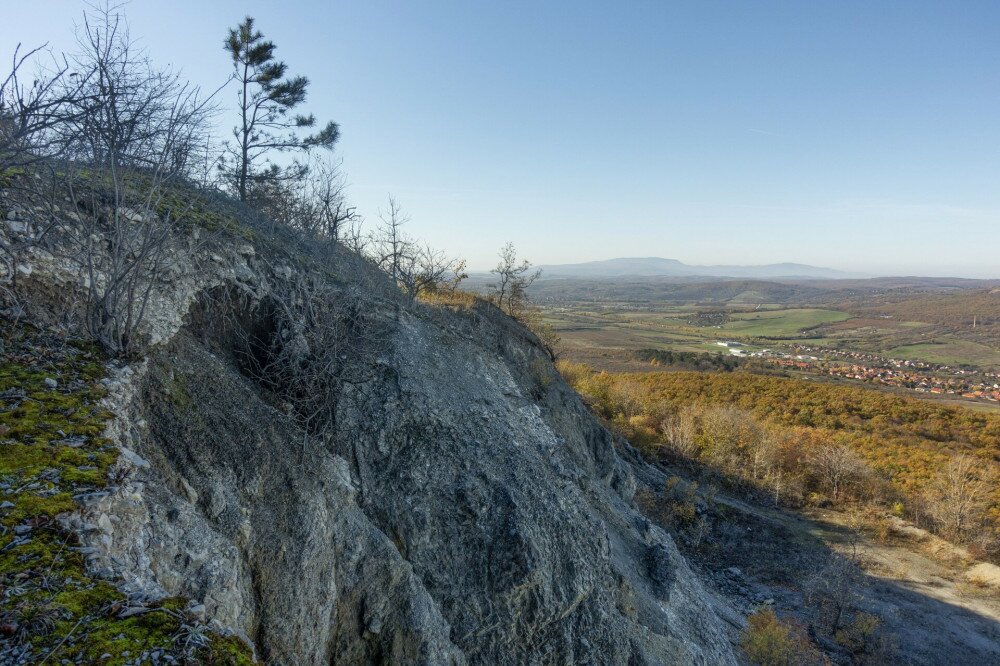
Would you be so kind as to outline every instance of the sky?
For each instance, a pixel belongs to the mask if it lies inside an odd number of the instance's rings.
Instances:
[[[883,275],[941,275],[1000,278],[1000,3],[993,1],[684,2],[642,1],[499,2],[275,0],[134,0],[124,7],[133,34],[155,62],[172,65],[206,90],[224,84],[232,66],[221,46],[227,29],[251,14],[292,72],[311,79],[307,110],[342,127],[335,155],[342,160],[351,199],[370,221],[393,194],[411,218],[409,232],[483,270],[495,264],[496,250],[509,240],[535,264],[567,263],[627,256],[663,256],[694,264],[758,264],[790,261]],[[67,52],[85,6],[81,0],[0,0],[0,56],[8,58],[16,43]],[[234,125],[235,88],[221,91],[220,133]]]

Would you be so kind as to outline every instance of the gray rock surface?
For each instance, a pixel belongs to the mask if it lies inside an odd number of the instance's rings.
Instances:
[[[332,405],[334,428],[321,437],[306,430],[288,399],[242,370],[237,326],[308,350],[309,342],[293,331],[270,330],[262,306],[275,282],[301,280],[303,268],[260,256],[260,249],[215,247],[204,257],[175,252],[176,270],[163,277],[149,312],[149,358],[112,374],[108,404],[117,416],[109,434],[124,448],[110,488],[82,499],[87,509],[64,520],[79,532],[90,566],[121,585],[137,602],[178,593],[203,606],[205,619],[246,636],[266,663],[521,664],[736,664],[731,641],[707,594],[667,534],[640,515],[632,500],[639,459],[594,419],[577,395],[563,382],[534,336],[486,304],[461,312],[403,302],[354,258],[342,256],[327,279],[359,301],[380,332],[369,353],[344,354],[340,371],[357,379],[339,387]],[[67,285],[72,266],[36,257],[33,279],[44,285],[46,270]],[[242,311],[225,313],[220,302],[202,298],[221,286],[239,295]]]

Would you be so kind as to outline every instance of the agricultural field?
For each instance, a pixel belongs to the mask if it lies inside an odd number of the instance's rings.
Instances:
[[[996,371],[1000,369],[1000,335],[995,335],[992,327],[955,324],[948,326],[930,316],[924,321],[854,312],[847,307],[808,307],[775,303],[718,305],[663,303],[575,303],[543,304],[545,321],[553,326],[562,338],[566,354],[593,363],[595,353],[649,348],[679,351],[729,353],[717,343],[727,341],[740,342],[748,353],[765,348],[791,351],[804,346],[863,352],[891,358]],[[907,316],[916,316],[911,304]]]
[[[850,319],[851,315],[845,312],[820,309],[794,309],[785,309],[735,313],[730,316],[732,320],[720,327],[728,335],[755,337],[793,338],[800,337],[802,333],[818,326]]]
[[[551,295],[542,305],[544,320],[560,335],[562,358],[614,372],[639,371],[662,367],[657,352],[681,354],[685,361],[665,363],[676,369],[719,365],[708,358],[737,357],[758,372],[809,374],[831,381],[861,382],[877,388],[916,393],[935,400],[964,401],[986,409],[1000,409],[1000,331],[992,308],[995,292],[899,295],[897,287],[869,298],[857,295],[865,290],[854,285],[850,299],[838,292],[823,295],[813,287],[803,292],[771,290],[770,294],[785,299],[751,304],[741,302],[746,291],[725,283],[714,293],[710,284],[700,284],[687,290],[699,299],[691,302],[644,300],[574,300],[580,293],[572,289],[573,299],[557,299]],[[704,359],[695,362],[683,354],[703,355]]]
[[[888,354],[896,357],[924,361],[930,363],[953,365],[971,365],[987,367],[1000,367],[1000,350],[984,344],[957,339],[948,336],[944,336],[931,341],[901,346],[888,350]]]
[[[666,306],[660,309],[648,309],[633,311],[623,308],[558,307],[544,309],[545,320],[557,330],[570,356],[590,350],[628,350],[654,348],[679,351],[729,353],[717,343],[736,340],[751,350],[785,344],[835,342],[833,338],[816,337],[815,329],[825,324],[842,322],[851,318],[849,313],[817,308],[783,308],[779,305],[772,304],[749,311],[742,309],[707,310],[700,306]]]

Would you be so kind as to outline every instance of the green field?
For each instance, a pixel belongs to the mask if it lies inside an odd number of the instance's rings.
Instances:
[[[735,336],[783,338],[796,337],[804,330],[823,324],[838,322],[850,319],[851,315],[839,311],[819,309],[788,309],[734,314],[731,321],[723,325],[722,329]]]
[[[804,342],[807,330],[820,325],[840,322],[851,317],[847,313],[821,308],[783,308],[773,304],[757,306],[753,311],[727,308],[724,314],[729,320],[720,325],[700,325],[692,322],[692,317],[706,309],[695,305],[664,305],[660,307],[648,307],[631,311],[627,306],[611,307],[561,307],[545,311],[545,320],[553,326],[562,338],[566,353],[571,357],[601,365],[611,352],[645,349],[668,349],[676,351],[729,354],[716,343],[725,340],[741,340],[749,350],[773,345],[772,341]],[[759,340],[755,348],[754,341],[762,337],[769,340]]]
[[[657,349],[690,352],[730,353],[716,344],[725,340],[737,340],[747,345],[745,349],[775,348],[790,351],[800,345],[847,349],[877,354],[887,357],[916,360],[945,365],[967,365],[982,368],[1000,368],[1000,347],[987,340],[964,339],[938,325],[923,322],[882,317],[857,316],[846,311],[817,307],[783,307],[777,304],[759,304],[753,307],[665,303],[621,304],[601,304],[589,303],[545,309],[545,319],[561,336],[566,356],[601,366],[610,358],[620,357],[638,349]]]
[[[1000,367],[1000,351],[985,345],[969,341],[945,338],[939,338],[930,342],[899,346],[887,352],[890,357],[923,361],[930,363],[949,365],[959,365],[964,364],[988,367]]]

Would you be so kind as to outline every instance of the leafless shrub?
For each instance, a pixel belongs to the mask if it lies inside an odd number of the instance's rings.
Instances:
[[[155,173],[162,179],[183,175],[193,155],[204,142],[207,121],[214,111],[199,89],[184,81],[179,73],[155,67],[131,38],[124,19],[113,6],[104,5],[87,13],[77,36],[78,50],[71,58],[74,68],[89,73],[73,100],[74,109],[57,128],[62,134],[73,158],[106,170],[132,169]]]
[[[417,259],[417,277],[415,284],[417,294],[422,295],[438,292],[451,293],[455,291],[463,280],[467,277],[465,260],[448,257],[443,251],[433,249],[430,245],[425,244],[418,250]]]
[[[87,72],[69,72],[69,64],[54,57],[46,69],[38,61],[44,50],[40,48],[23,52],[19,44],[14,52],[10,71],[0,83],[0,213],[8,218],[8,233],[0,236],[0,261],[3,265],[3,279],[0,289],[10,302],[16,301],[18,268],[29,249],[44,243],[47,236],[62,220],[56,207],[58,179],[51,163],[66,146],[55,129],[73,117],[74,103],[81,94],[81,86],[87,78]],[[34,66],[37,73],[27,82],[25,69]]]
[[[626,419],[640,416],[643,412],[648,399],[648,392],[645,386],[637,381],[623,381],[612,386],[609,390],[611,396],[621,415]]]
[[[185,213],[186,204],[167,201],[168,186],[183,179],[189,159],[202,138],[210,107],[197,90],[169,71],[156,70],[130,39],[122,18],[106,6],[87,15],[79,36],[80,50],[72,59],[81,69],[94,72],[82,86],[73,115],[55,129],[64,134],[75,161],[67,168],[72,215],[86,277],[88,330],[111,354],[126,355],[137,342],[136,333],[144,318],[156,280],[164,268],[171,230]]]
[[[411,300],[423,294],[440,290],[453,291],[465,276],[465,261],[453,259],[427,245],[419,245],[403,228],[411,220],[403,211],[397,200],[390,195],[387,209],[379,212],[380,224],[369,237],[365,250],[368,257],[396,283]]]
[[[513,244],[508,242],[500,251],[498,265],[490,272],[497,276],[496,282],[490,285],[490,296],[498,308],[516,319],[525,309],[528,303],[527,288],[542,275],[540,270],[532,270],[531,263],[526,260],[518,261],[517,253]]]
[[[346,225],[341,225],[339,240],[343,246],[360,256],[368,256],[369,252],[370,240],[369,235],[365,232],[363,220],[360,216],[356,216],[347,221]]]
[[[862,596],[860,591],[863,581],[863,574],[858,564],[856,544],[847,555],[831,553],[813,576],[808,579],[803,587],[806,603],[813,613],[811,624],[818,629],[832,636],[837,634],[849,620]]]
[[[357,292],[333,286],[319,276],[296,272],[289,278],[277,279],[266,299],[256,305],[257,311],[250,319],[265,323],[248,326],[247,320],[233,322],[234,347],[244,371],[290,405],[290,413],[301,425],[306,435],[324,440],[332,436],[336,423],[336,409],[344,388],[349,385],[356,386],[371,380],[377,371],[376,357],[389,346],[391,331],[385,320],[372,311],[375,306],[371,300]],[[239,312],[241,308],[213,306],[213,311]]]
[[[967,454],[961,454],[954,457],[942,468],[934,481],[928,494],[928,510],[942,534],[947,538],[959,541],[967,541],[983,528],[990,505],[990,495],[996,481],[989,473],[988,468],[978,463],[975,458]]]
[[[756,447],[763,435],[761,426],[753,416],[746,411],[733,406],[724,405],[707,407],[702,410],[701,419],[703,455],[708,462],[725,471],[738,469],[745,466],[748,452]]]
[[[337,162],[314,157],[307,162],[300,163],[298,177],[294,179],[279,178],[262,181],[256,184],[248,197],[248,203],[273,221],[302,233],[314,242],[333,243],[345,241],[350,227],[360,222],[360,216],[356,209],[348,203],[345,192],[345,183]]]
[[[294,225],[306,233],[315,237],[336,242],[341,240],[345,228],[359,219],[356,208],[348,204],[345,194],[345,183],[337,161],[313,159],[309,166],[309,171],[304,183],[300,197],[304,205],[300,220]]]
[[[698,429],[697,416],[697,411],[692,405],[684,405],[678,413],[661,421],[659,428],[661,433],[666,439],[667,444],[678,456],[690,460],[694,460],[698,457],[699,449],[696,438]]]
[[[812,470],[824,486],[831,494],[832,501],[836,504],[842,499],[842,492],[864,481],[870,474],[870,470],[866,462],[855,452],[846,446],[838,445],[819,446],[810,455],[809,462]]]
[[[0,85],[0,175],[9,175],[11,170],[24,168],[58,153],[62,145],[53,129],[67,120],[67,114],[72,113],[72,103],[79,98],[81,85],[88,79],[86,71],[69,73],[68,62],[53,58],[53,67],[32,77],[30,84],[24,80],[26,67],[37,65],[37,58],[43,51],[42,47],[23,52],[19,44],[15,49],[10,70]]]

